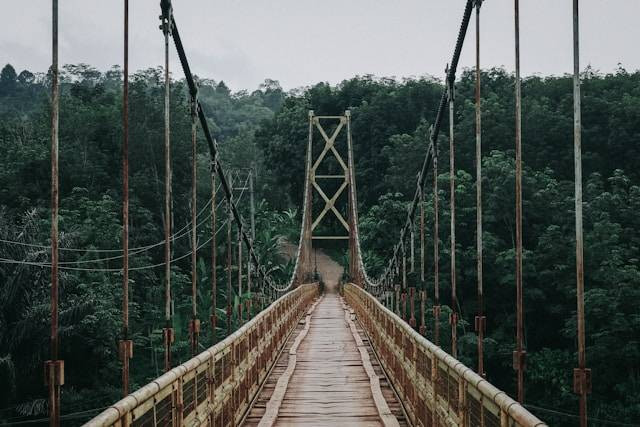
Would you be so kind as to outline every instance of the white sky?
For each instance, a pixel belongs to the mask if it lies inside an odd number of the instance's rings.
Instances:
[[[278,79],[285,89],[326,81],[335,83],[358,74],[403,77],[429,74],[442,77],[445,63],[450,60],[466,0],[314,0],[173,0],[175,15],[193,71],[200,76],[225,81],[233,90],[253,89],[266,78]],[[102,70],[122,62],[122,0],[60,0],[60,63],[88,63]],[[640,69],[640,54],[637,44],[640,39],[640,0],[581,0],[582,66],[590,65],[604,72],[615,71],[619,62],[630,71]],[[521,41],[523,74],[563,74],[572,70],[571,41],[572,0],[521,0]],[[0,67],[10,61],[18,72],[25,68],[35,71],[45,71],[50,63],[51,2],[47,0],[4,0],[0,33]],[[513,69],[513,0],[485,0],[482,10],[483,67],[502,66]],[[163,38],[158,28],[159,0],[131,0],[130,66],[132,70],[163,64]],[[461,67],[474,65],[475,24],[473,20],[461,61]],[[172,66],[177,78],[182,76],[175,50],[172,50]]]

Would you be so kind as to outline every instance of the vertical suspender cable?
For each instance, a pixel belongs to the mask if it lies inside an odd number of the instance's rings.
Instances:
[[[480,57],[480,11],[483,0],[476,0],[476,75],[475,98],[476,142],[476,206],[477,210],[476,217],[477,274],[478,314],[475,321],[475,328],[478,335],[477,344],[478,368],[477,372],[484,377],[483,343],[486,324],[484,313],[483,286],[483,247],[482,214],[482,142],[481,113],[481,80]]]
[[[240,327],[243,323],[243,304],[242,297],[243,293],[242,284],[242,276],[243,270],[242,266],[243,262],[242,255],[242,227],[238,224],[238,236],[237,234],[238,242],[238,257],[237,261],[238,275],[238,305],[237,312],[238,320]]]
[[[450,318],[451,334],[451,353],[454,358],[457,358],[457,308],[458,306],[456,284],[456,236],[455,231],[456,227],[455,222],[455,158],[454,135],[454,112],[455,83],[453,79],[448,79],[449,109],[449,120],[450,176],[450,247],[451,301],[451,314]]]
[[[247,298],[246,305],[247,315],[247,319],[251,319],[252,315],[252,270],[251,259],[248,255],[247,258]]]
[[[420,316],[421,320],[420,327],[420,334],[424,336],[426,332],[425,315],[426,294],[425,271],[425,230],[424,201],[424,190],[421,175],[419,175],[419,182],[418,182],[420,194],[420,236],[421,258],[420,262],[421,274],[421,288],[420,295],[421,307]]]
[[[164,161],[165,183],[164,206],[164,220],[165,242],[164,248],[165,270],[165,291],[164,295],[165,311],[164,345],[165,349],[164,362],[165,371],[171,370],[171,347],[174,337],[173,333],[171,309],[171,242],[170,238],[171,232],[171,158],[170,135],[170,85],[169,62],[169,36],[171,29],[171,17],[169,6],[165,5],[162,17],[163,23],[162,27],[165,40],[165,67],[164,71],[165,77],[164,110]]]
[[[434,234],[433,238],[434,252],[433,256],[434,260],[434,303],[433,307],[434,317],[434,342],[436,346],[440,346],[439,316],[440,317],[439,284],[439,208],[438,185],[438,152],[437,143],[432,136],[433,147],[433,197],[434,219]]]
[[[255,244],[255,209],[254,188],[255,170],[255,166],[253,163],[249,174],[249,184],[250,206],[250,214],[251,238],[252,244]],[[251,290],[252,284],[251,282],[252,278],[253,266],[251,262],[251,258],[252,257],[248,256],[247,268],[248,286],[248,307],[249,317],[251,317],[253,303]]]
[[[58,174],[59,100],[58,41],[58,0],[52,0],[52,58],[51,73],[52,77],[51,108],[51,325],[50,336],[51,360],[45,362],[46,379],[48,387],[50,427],[59,427],[60,419],[60,389],[63,382],[63,360],[58,360],[59,354],[58,327],[58,218],[59,186]]]
[[[516,175],[515,179],[516,185],[515,191],[516,195],[516,297],[517,322],[516,329],[516,350],[514,353],[514,368],[517,372],[517,395],[518,401],[522,404],[524,401],[524,363],[525,353],[523,347],[523,295],[522,272],[522,172],[521,149],[522,134],[521,123],[521,107],[522,107],[520,65],[520,33],[519,10],[519,0],[515,0],[515,109],[515,138],[516,152],[515,157]]]
[[[233,300],[232,279],[232,224],[233,220],[232,209],[232,186],[231,175],[229,175],[229,180],[231,191],[231,196],[227,201],[228,212],[227,231],[227,306],[226,310],[227,328],[227,336],[231,335],[232,327],[232,313],[233,309],[232,304]]]
[[[413,219],[411,224],[410,241],[410,245],[411,243],[410,252],[410,272],[413,273],[415,272],[415,229],[414,231],[415,225]]]
[[[577,318],[578,368],[574,370],[574,392],[580,395],[579,405],[580,427],[587,427],[587,395],[590,391],[590,382],[591,372],[586,367],[584,296],[584,266],[583,243],[582,194],[581,124],[581,91],[579,46],[579,0],[573,0],[573,44],[574,66],[573,84],[574,98],[574,157],[575,179],[575,209],[576,243]]]
[[[212,344],[216,344],[217,310],[217,253],[216,224],[216,185],[217,163],[217,155],[211,163],[211,235],[212,233],[211,242],[211,324]]]
[[[420,196],[420,250],[421,256],[420,260],[421,286],[423,289],[425,286],[425,230],[424,199],[424,190],[422,182],[422,178],[420,175],[418,184],[419,188]]]
[[[433,155],[433,196],[434,218],[434,255],[434,302],[433,306],[434,324],[434,344],[440,347],[440,336],[439,321],[440,315],[439,292],[439,209],[438,186],[438,151],[437,142],[432,131],[431,136]],[[434,393],[434,402],[438,400],[438,370],[435,366],[438,364],[432,364],[432,370],[431,374],[432,384],[437,385],[433,387]],[[432,411],[433,418],[432,425],[438,425],[439,416],[437,415],[437,411]]]
[[[133,344],[129,337],[129,292],[128,288],[129,282],[129,166],[129,155],[128,151],[129,139],[129,125],[128,121],[129,111],[129,76],[128,63],[129,9],[129,0],[124,0],[124,49],[123,72],[123,131],[122,164],[123,193],[122,220],[123,228],[122,233],[123,249],[122,314],[123,318],[122,333],[122,337],[120,343],[120,358],[122,362],[122,388],[123,396],[129,395],[129,360],[132,356]]]
[[[197,100],[196,96],[192,96],[191,103],[191,129],[192,173],[191,204],[191,221],[192,225],[191,234],[191,277],[192,285],[191,289],[192,305],[192,317],[189,330],[191,341],[191,349],[192,355],[196,356],[198,349],[198,341],[200,330],[200,323],[197,313],[197,217],[197,144]],[[216,202],[212,200],[213,205]]]
[[[403,238],[401,242],[402,246],[402,291],[401,295],[402,303],[402,314],[401,316],[403,320],[407,321],[407,275],[406,244]]]

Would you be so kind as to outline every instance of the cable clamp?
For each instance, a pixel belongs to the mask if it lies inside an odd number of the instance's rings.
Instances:
[[[131,359],[133,356],[133,341],[131,340],[123,340],[119,341],[119,352],[120,360],[125,360],[125,358]]]
[[[525,350],[517,350],[513,351],[513,369],[518,371],[521,367],[524,371],[526,367],[526,354],[527,354]]]
[[[46,360],[45,363],[45,369],[44,376],[45,384],[48,385],[60,386],[64,385],[64,360]]]
[[[587,368],[575,368],[573,371],[573,389],[574,393],[580,395],[584,392],[584,393],[589,394],[592,392],[592,380],[591,369]]]

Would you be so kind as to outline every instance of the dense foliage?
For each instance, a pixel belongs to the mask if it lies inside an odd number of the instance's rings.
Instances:
[[[301,206],[308,109],[320,114],[338,114],[351,109],[362,244],[369,273],[380,273],[397,238],[426,148],[426,136],[442,92],[441,82],[427,78],[398,81],[364,76],[333,86],[323,83],[284,95],[277,82],[267,80],[257,91],[233,93],[221,82],[201,80],[200,98],[223,151],[222,158],[230,168],[254,163],[258,170],[258,197],[265,200],[258,211],[258,241],[262,256],[276,268],[280,260],[267,258],[283,233],[292,239],[298,220],[292,210]],[[640,420],[640,218],[640,175],[637,169],[640,134],[640,73],[619,72],[605,76],[588,69],[584,74],[584,191],[586,276],[587,356],[595,380],[588,413],[597,419],[627,421]],[[572,92],[570,77],[529,77],[523,83],[524,237],[525,334],[527,351],[526,398],[533,412],[553,425],[572,425],[576,419],[547,412],[544,407],[575,414],[577,406],[571,383],[575,360],[575,274],[573,198]],[[83,64],[64,68],[61,107],[61,244],[63,248],[111,249],[120,247],[121,153],[121,72],[116,68],[103,74]],[[515,391],[511,363],[515,328],[514,233],[514,120],[513,77],[500,68],[483,71],[483,108],[484,276],[487,319],[486,358],[488,379],[511,394]],[[64,413],[100,407],[119,396],[117,341],[120,337],[121,261],[116,254],[63,251],[62,262],[75,262],[107,257],[111,260],[69,266],[117,270],[113,271],[62,270],[61,339],[68,376],[63,395]],[[4,67],[0,79],[0,240],[46,245],[49,237],[49,114],[47,77]],[[0,384],[0,421],[21,415],[42,416],[46,411],[40,368],[48,353],[49,272],[46,267],[0,263]],[[146,247],[162,241],[162,69],[149,69],[133,75],[131,83],[131,247]],[[458,334],[462,362],[475,367],[475,336],[472,323],[476,312],[474,127],[473,74],[465,70],[457,83],[456,138],[458,288],[462,320]],[[162,268],[132,271],[132,324],[134,331],[133,387],[140,386],[161,371]],[[179,80],[172,85],[174,231],[189,222],[190,155],[189,108],[184,86]],[[449,303],[448,140],[443,134],[439,140],[441,228],[440,284],[443,305]],[[176,362],[188,357],[186,325],[189,314],[189,258],[175,262],[172,275],[177,332]],[[0,243],[0,258],[46,263],[50,253],[43,247]],[[199,253],[200,313],[205,321],[209,313],[210,251],[206,244]],[[420,284],[419,273],[408,276],[413,285],[426,289],[432,303],[432,194],[427,192],[427,280]],[[200,143],[198,203],[203,208],[210,195],[207,148]],[[162,247],[153,247],[132,257],[133,268],[162,263]],[[174,258],[191,250],[186,235],[175,241]],[[205,210],[200,220],[199,238],[203,243],[211,233]],[[449,348],[445,306],[441,323],[444,349]],[[204,327],[203,346],[211,341],[210,330]],[[220,308],[228,296],[219,288]],[[223,318],[218,337],[227,329]],[[226,249],[220,238],[219,254]]]
[[[60,207],[61,282],[60,319],[61,356],[67,365],[63,401],[63,415],[103,407],[121,395],[117,343],[121,336],[121,207],[122,75],[116,67],[105,74],[83,64],[66,66],[61,76],[60,153]],[[23,72],[17,76],[9,64],[2,71],[0,82],[0,189],[0,273],[0,421],[46,416],[45,391],[42,380],[42,367],[49,354],[49,268],[40,265],[49,263],[50,203],[50,148],[48,76]],[[130,281],[130,320],[135,356],[132,362],[132,389],[138,388],[162,372],[163,284],[163,155],[163,70],[149,69],[132,75],[130,90]],[[187,323],[190,318],[190,243],[189,239],[191,159],[189,105],[183,81],[172,84],[171,119],[173,178],[173,253],[172,280],[176,336],[174,362],[179,363],[189,357]],[[268,81],[253,93],[231,93],[224,83],[201,80],[199,97],[220,142],[222,160],[229,171],[254,163],[261,176],[261,158],[253,144],[252,135],[259,121],[272,117],[285,96],[276,81]],[[209,324],[211,275],[209,239],[211,235],[209,154],[204,141],[198,143],[198,242],[199,312],[202,324],[201,346],[208,346],[212,340]],[[281,234],[291,235],[297,221],[291,213],[277,213],[262,204],[256,217],[259,254],[276,276],[288,279],[292,266],[273,256]],[[218,339],[226,335],[226,287],[218,286]],[[220,284],[226,284],[223,262],[226,256],[226,233],[220,233],[217,242],[219,261],[217,272]],[[249,215],[247,191],[235,191],[245,215]],[[226,220],[221,195],[218,191],[218,228]],[[247,298],[235,289],[232,298]],[[36,265],[7,263],[11,259]],[[82,415],[77,422],[96,411]]]
[[[587,68],[583,76],[583,118],[586,309],[588,367],[593,368],[593,391],[588,412],[597,419],[625,421],[640,420],[640,231],[640,175],[637,167],[640,136],[640,73],[619,72],[603,76]],[[575,246],[573,159],[573,104],[571,78],[567,77],[529,77],[523,82],[524,238],[525,338],[527,351],[526,398],[532,410],[553,425],[571,425],[576,419],[555,414],[539,408],[576,413],[576,397],[572,391],[572,369],[577,366],[576,339]],[[390,255],[406,217],[407,202],[413,197],[417,175],[426,151],[428,127],[433,122],[442,87],[439,82],[428,79],[398,81],[365,77],[346,81],[334,88],[322,83],[287,99],[274,120],[263,125],[255,136],[267,161],[273,166],[277,185],[291,191],[271,194],[273,205],[299,204],[301,191],[299,179],[303,162],[307,109],[314,109],[316,114],[337,114],[351,108],[362,244],[369,273],[379,273]],[[483,71],[483,143],[484,277],[488,335],[485,342],[488,379],[514,396],[515,392],[511,355],[515,341],[514,114],[513,77],[500,68]],[[475,367],[476,338],[473,323],[476,312],[475,181],[475,131],[474,74],[466,70],[457,82],[456,133],[457,263],[458,293],[463,321],[458,332],[461,361]],[[446,134],[439,138],[441,227],[440,282],[442,303],[449,304],[449,146]],[[432,190],[427,191],[427,280],[420,284],[420,274],[409,275],[410,284],[425,289],[433,303]],[[444,307],[441,322],[445,348],[449,348],[448,307]],[[430,313],[426,324],[433,325]]]

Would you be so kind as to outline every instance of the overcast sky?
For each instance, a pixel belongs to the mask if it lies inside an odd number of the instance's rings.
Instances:
[[[372,74],[379,76],[407,77],[425,75],[442,76],[445,63],[450,60],[466,0],[225,0],[173,0],[174,12],[193,71],[200,76],[225,81],[234,90],[255,88],[266,78],[278,79],[286,90],[320,81],[335,83],[355,75]],[[87,63],[104,70],[122,62],[122,0],[60,0],[60,63]],[[582,66],[590,65],[604,72],[614,71],[619,63],[629,70],[640,69],[640,53],[637,44],[640,39],[640,0],[581,0],[581,20]],[[523,74],[563,74],[572,70],[571,44],[572,0],[521,0],[521,41]],[[51,2],[47,0],[3,1],[3,21],[0,27],[0,67],[9,61],[18,70],[46,71],[50,63]],[[503,66],[513,70],[513,0],[485,0],[482,10],[482,67]],[[132,70],[163,64],[163,38],[158,28],[159,0],[130,0],[130,60]],[[460,66],[472,66],[474,62],[475,23],[471,24]],[[172,48],[172,67],[177,77],[182,77],[175,52]]]

